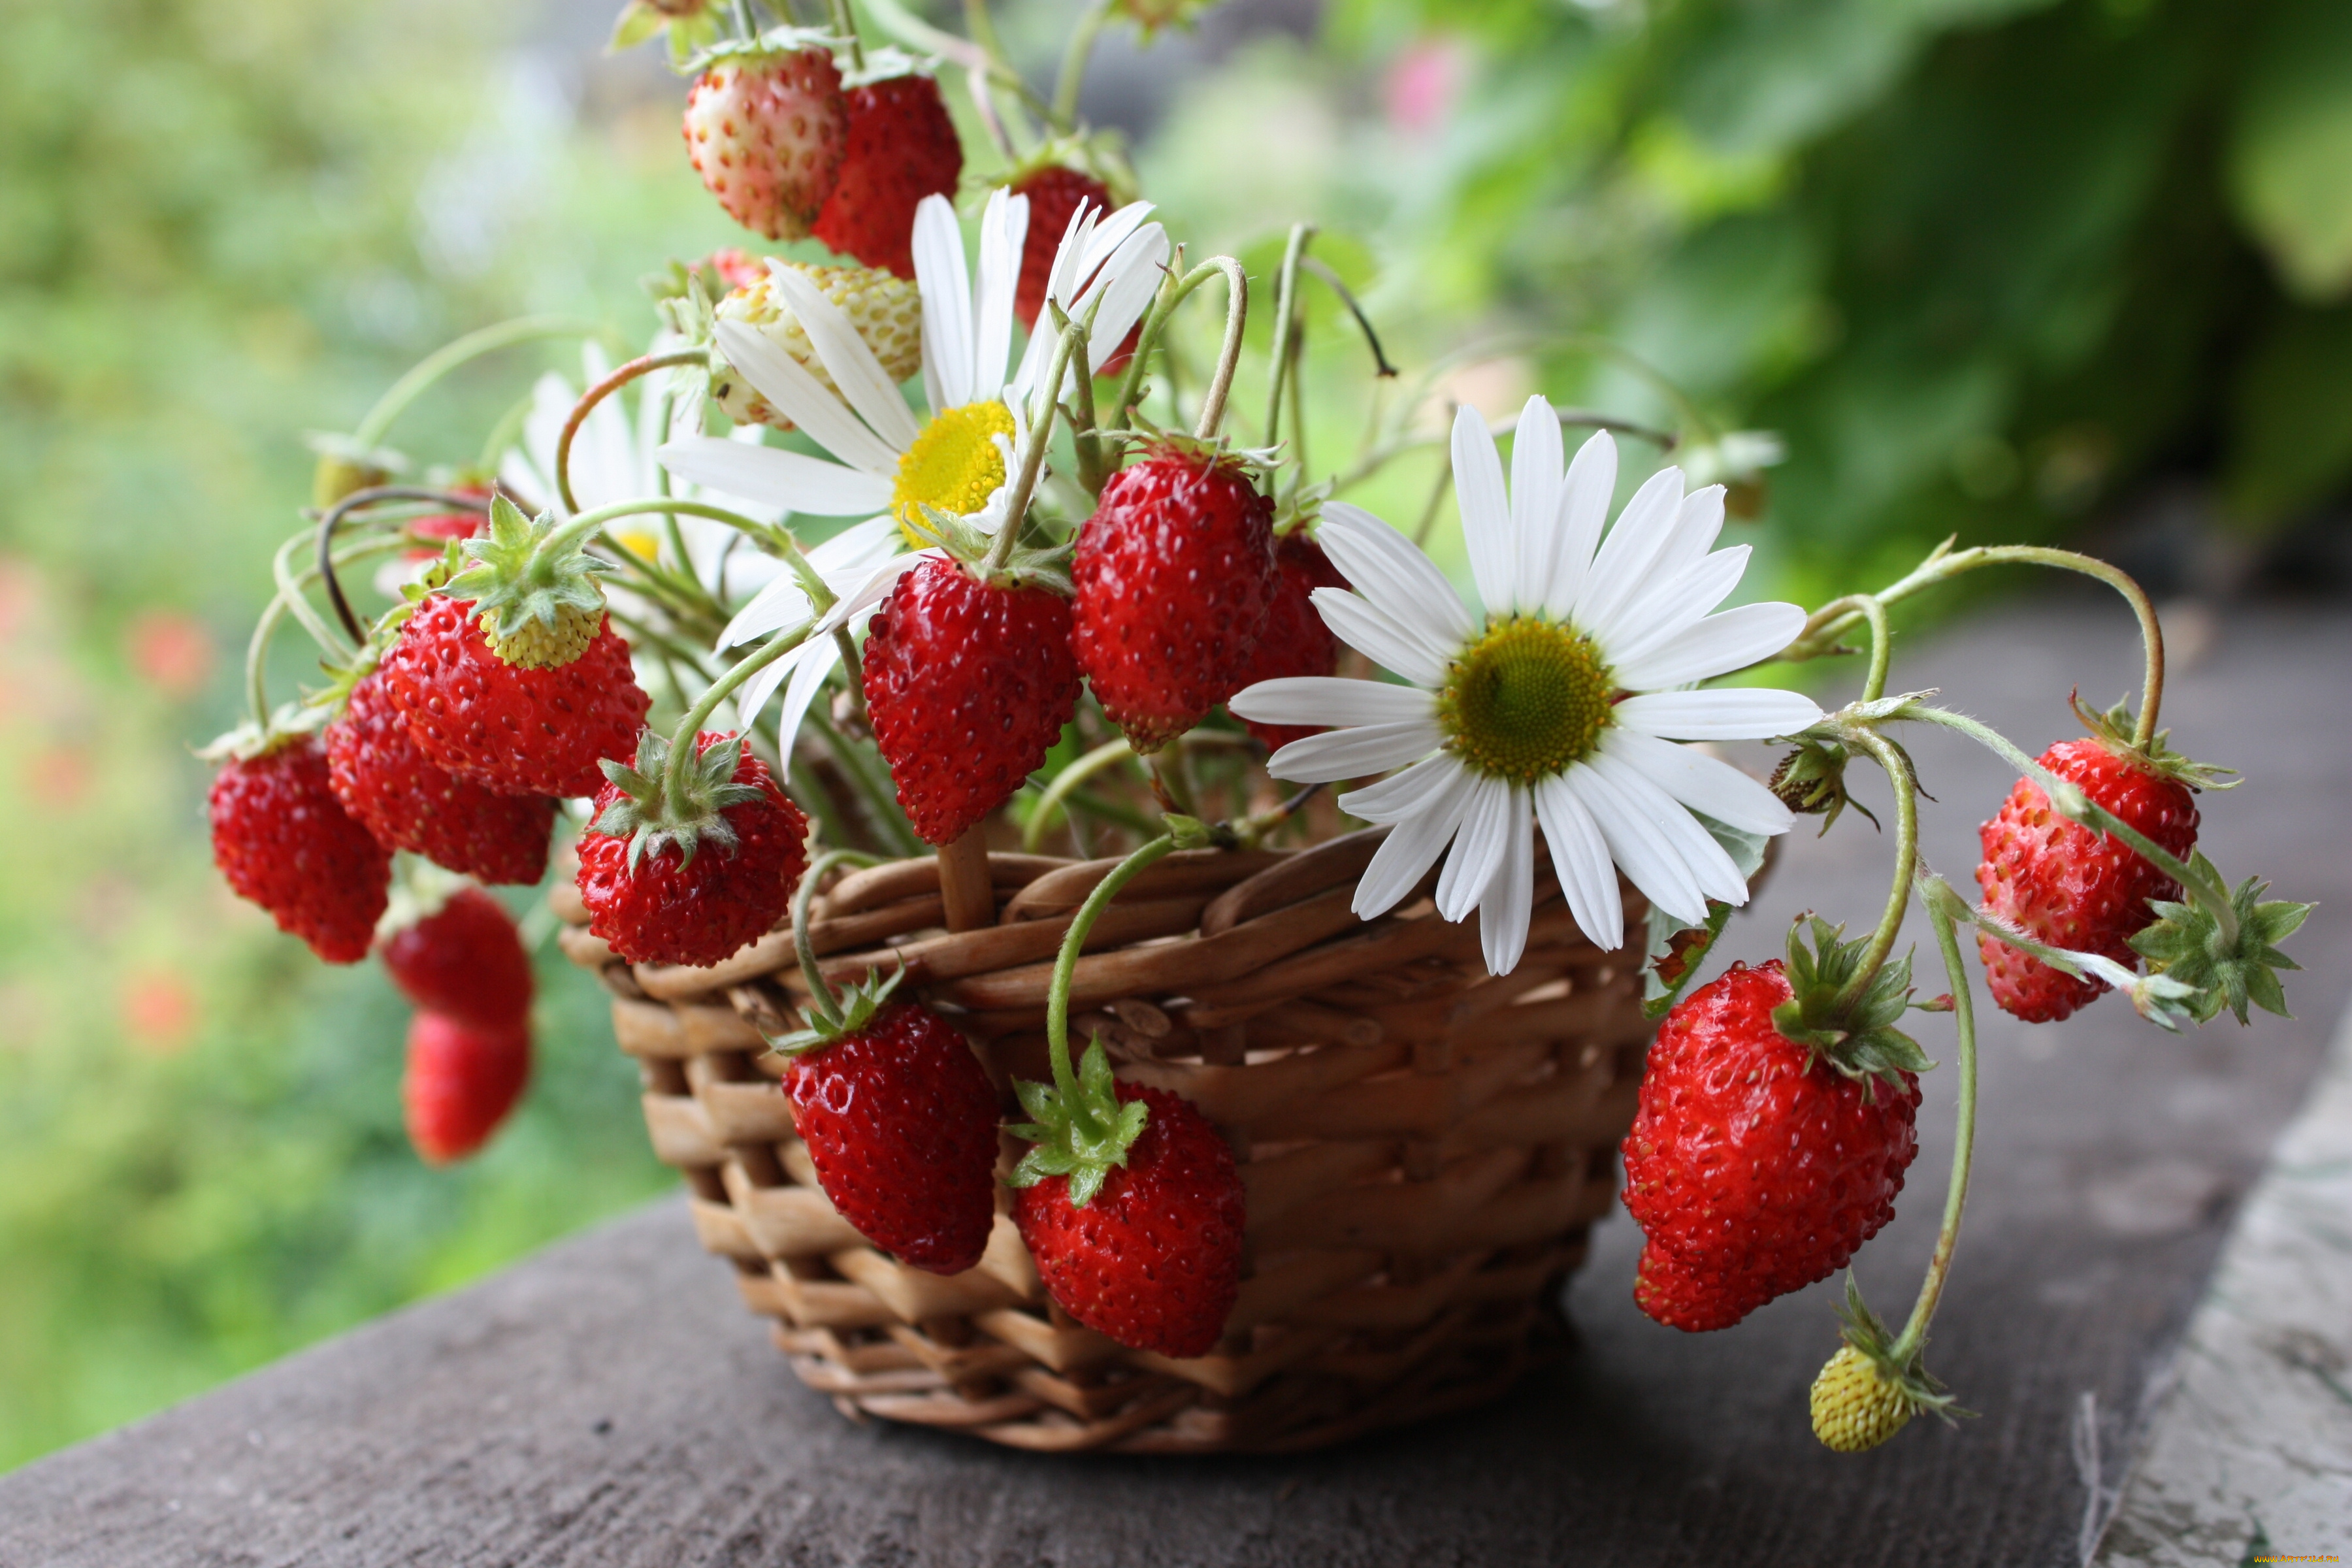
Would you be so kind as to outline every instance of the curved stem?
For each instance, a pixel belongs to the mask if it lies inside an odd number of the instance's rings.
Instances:
[[[1106,742],[1079,757],[1055,775],[1038,798],[1023,832],[1023,851],[1035,852],[1057,811],[1063,809],[1068,795],[1094,775],[1135,754],[1124,737]]]
[[[1859,968],[1833,1001],[1831,1016],[1843,1019],[1859,1002],[1893,951],[1906,910],[1917,861],[1917,824],[1916,786],[1906,759],[1892,742],[1873,731],[1862,731],[1859,743],[1874,756],[1886,774],[1895,796],[1897,837],[1895,870],[1888,900]]]
[[[1302,267],[1330,288],[1356,321],[1374,357],[1376,376],[1383,380],[1395,378],[1400,373],[1387,358],[1381,342],[1360,303],[1335,269],[1318,258],[1309,256],[1302,258]]]
[[[1865,613],[1859,605],[1865,597],[1885,605],[1983,566],[2006,563],[2039,565],[2076,573],[2107,584],[2126,600],[2138,623],[2143,643],[2144,667],[2142,696],[2131,745],[2143,752],[2154,742],[2165,682],[2165,662],[2161,627],[2152,602],[2134,578],[2111,563],[2079,552],[2038,546],[1985,546],[1953,552],[1948,540],[1907,575],[1873,595],[1851,595],[1816,612],[1789,647],[1766,662],[1809,659],[1832,652],[1837,637]]]
[[[1947,1279],[1956,1246],[1970,1176],[1978,1091],[1978,1061],[1971,994],[1955,926],[1949,917],[1930,901],[1927,912],[1949,977],[1958,1050],[1955,1144],[1945,1206],[1936,1246],[1915,1305],[1890,1352],[1897,1365],[1907,1367],[1920,1351]]]
[[[1226,279],[1230,295],[1240,294],[1245,320],[1246,275],[1232,258],[1219,257],[1202,263],[1163,285],[1138,330],[1137,345],[1114,405],[1113,416],[1118,428],[1130,427],[1133,409],[1150,357],[1175,309],[1188,295],[1212,277],[1222,274]],[[1232,321],[1233,308],[1229,306],[1228,340],[1235,338]],[[1220,414],[1224,392],[1213,387]],[[1230,388],[1230,371],[1224,376],[1224,387]]]
[[[1004,517],[982,567],[984,574],[991,576],[1003,570],[1009,562],[1042,469],[1058,405],[1060,392],[1076,345],[1083,345],[1087,327],[1072,322],[1059,334],[1040,394],[1033,403],[1029,441],[1022,455],[1022,468],[1007,496]]]
[[[1228,285],[1228,309],[1224,336],[1215,370],[1207,391],[1193,431],[1196,439],[1210,440],[1217,435],[1242,349],[1248,309],[1248,289],[1246,274],[1238,261],[1227,257],[1217,257],[1202,265],[1222,270]]]
[[[777,634],[752,654],[736,663],[709,686],[683,718],[674,732],[664,776],[664,797],[673,802],[684,797],[688,774],[697,757],[696,741],[703,723],[709,719],[719,704],[757,672],[804,644],[815,623],[814,616],[809,622]]]
[[[810,990],[809,1012],[813,1023],[826,1029],[838,1029],[844,1020],[836,996],[823,974],[813,948],[809,915],[812,899],[819,884],[835,867],[845,864],[869,866],[879,863],[877,857],[849,849],[832,849],[822,854],[804,872],[793,898],[791,910],[795,951],[802,972]]]
[[[364,447],[379,444],[403,412],[438,380],[474,359],[531,341],[553,338],[592,338],[604,335],[604,327],[562,317],[539,316],[509,320],[460,337],[419,362],[387,390],[353,432],[353,438]]]
[[[892,785],[887,778],[877,778],[867,763],[866,754],[856,743],[844,736],[815,703],[804,716],[803,722],[814,728],[872,821],[876,833],[902,858],[918,858],[930,853],[930,847],[916,837],[897,803]]]
[[[656,496],[617,502],[573,516],[553,529],[538,548],[544,552],[559,551],[612,521],[629,516],[656,513],[684,514],[717,521],[744,534],[787,563],[820,615],[836,597],[815,571],[789,529],[764,523],[720,507],[683,498]]]
[[[628,383],[658,370],[709,361],[706,350],[682,350],[658,355],[646,354],[622,365],[594,385],[584,390],[572,410],[559,436],[554,456],[554,474],[560,499],[567,513],[579,510],[569,474],[570,455],[578,433],[586,417],[600,403]]]
[[[247,698],[252,719],[258,730],[267,730],[270,715],[266,690],[266,655],[268,643],[286,611],[287,599],[280,594],[273,597],[258,618],[248,642],[246,664]]]
[[[864,51],[847,0],[829,0],[835,31],[847,41],[853,70],[863,72],[866,63]]]
[[[536,405],[536,393],[528,393],[516,400],[491,427],[484,441],[477,468],[493,476],[497,473],[506,454],[519,441],[523,426]]]
[[[1268,404],[1263,443],[1269,448],[1278,444],[1285,383],[1291,371],[1293,340],[1299,331],[1297,306],[1297,278],[1307,245],[1318,231],[1313,224],[1299,221],[1291,226],[1277,279],[1276,312],[1272,353]]]
[[[1097,883],[1076,913],[1057,954],[1049,989],[1047,1024],[1049,1055],[1055,1085],[1065,1105],[1078,1106],[1081,1101],[1069,1048],[1068,1031],[1069,994],[1076,966],[1093,924],[1119,891],[1143,871],[1175,849],[1174,837],[1164,834],[1133,851]]]
[[[352,609],[336,574],[332,545],[335,531],[350,513],[362,507],[391,500],[422,500],[444,505],[453,510],[487,513],[490,502],[482,497],[423,487],[386,486],[365,489],[345,496],[321,517],[317,532],[316,574],[324,583],[331,605],[354,645],[365,645],[367,635]]]
[[[1099,31],[1114,7],[1115,0],[1091,0],[1073,25],[1060,66],[1052,106],[1053,121],[1056,130],[1067,134],[1075,128],[1084,79]]]

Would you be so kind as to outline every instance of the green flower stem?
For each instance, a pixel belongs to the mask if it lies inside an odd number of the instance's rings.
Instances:
[[[321,517],[316,531],[317,575],[324,581],[331,605],[353,645],[364,644],[368,637],[352,608],[335,570],[332,546],[336,531],[353,510],[386,502],[424,501],[447,509],[487,513],[489,504],[484,498],[436,489],[408,486],[385,486],[367,489],[345,496]],[[404,510],[402,520],[423,514]]]
[[[932,851],[914,835],[897,802],[891,783],[869,766],[865,752],[843,734],[821,710],[822,704],[813,704],[803,721],[814,727],[866,811],[877,835],[902,858],[920,858]]]
[[[473,360],[507,348],[539,340],[594,338],[605,335],[604,327],[556,316],[533,316],[507,321],[460,337],[421,361],[390,387],[353,432],[353,440],[365,448],[379,445],[399,416],[420,396],[442,378]]]
[[[1214,435],[1230,388],[1247,310],[1247,277],[1240,263],[1228,256],[1210,258],[1163,286],[1146,315],[1139,331],[1137,346],[1114,405],[1113,416],[1118,428],[1131,427],[1134,406],[1151,351],[1157,346],[1172,311],[1189,294],[1216,274],[1224,277],[1228,291],[1228,317],[1224,348],[1202,413],[1202,437]]]
[[[1449,445],[1450,419],[1446,430],[1424,434],[1398,436],[1374,446],[1332,481],[1335,493],[1365,481],[1395,458],[1415,451]],[[1565,429],[1604,430],[1656,446],[1663,453],[1671,454],[1681,442],[1676,435],[1591,409],[1562,406],[1554,410],[1558,423]],[[1496,437],[1516,433],[1517,420],[1515,415],[1489,426]],[[1408,408],[1420,405],[1421,398],[1406,398],[1400,401]]]
[[[1073,427],[1076,479],[1090,496],[1097,496],[1109,470],[1097,423],[1094,382],[1088,342],[1103,297],[1099,294],[1083,323],[1073,326],[1058,305],[1048,300],[1047,307],[1061,330],[1078,333],[1072,345],[1072,406],[1067,412]]]
[[[1114,7],[1116,0],[1091,0],[1075,22],[1059,68],[1052,108],[1054,128],[1066,134],[1075,130],[1084,79],[1098,34]]]
[[[1361,304],[1336,270],[1318,258],[1309,256],[1302,258],[1302,267],[1330,288],[1354,320],[1374,357],[1376,377],[1384,380],[1395,378],[1400,372],[1387,359],[1384,349]]]
[[[1038,95],[1021,74],[1010,65],[985,0],[964,0],[964,13],[971,44],[977,46],[987,81],[1008,89],[1034,119],[1045,124],[1054,124],[1053,107]]]
[[[1077,787],[1097,773],[1134,756],[1129,742],[1123,737],[1107,742],[1082,755],[1056,774],[1038,798],[1023,831],[1023,851],[1035,853],[1058,810],[1064,809],[1066,801]]]
[[[246,664],[247,696],[251,715],[257,726],[267,729],[270,714],[266,688],[266,658],[268,643],[293,604],[301,603],[301,591],[318,574],[314,564],[289,579],[293,591],[289,595],[283,584],[264,609],[248,641]],[[335,563],[340,566],[406,548],[408,541],[398,534],[356,542],[335,553]],[[281,547],[280,554],[296,544],[309,541],[308,530]]]
[[[513,403],[492,426],[483,444],[477,467],[494,475],[498,471],[506,454],[520,439],[523,426],[536,404],[535,393],[527,393]]]
[[[2091,576],[2116,589],[2129,604],[2138,622],[2143,643],[2144,670],[2142,698],[2131,744],[2145,751],[2156,733],[2166,676],[2161,628],[2152,602],[2135,579],[2109,563],[2078,552],[2037,546],[1985,546],[1954,552],[1948,539],[1906,577],[1872,595],[1852,595],[1816,611],[1794,642],[1766,662],[1811,659],[1836,651],[1836,637],[1868,613],[1860,606],[1866,598],[1884,606],[1983,566],[2009,563],[2040,565]]]
[[[1888,718],[1933,723],[1969,736],[2004,758],[2043,790],[2055,810],[2072,822],[2120,840],[2184,888],[2194,900],[2214,916],[2224,942],[2235,945],[2239,928],[2235,910],[2225,886],[2204,876],[2091,800],[2074,784],[2060,779],[1988,725],[1961,714],[1913,700],[1897,709]]]
[[[1277,279],[1276,311],[1272,353],[1267,410],[1263,443],[1269,447],[1278,445],[1286,380],[1292,373],[1294,341],[1301,329],[1297,302],[1297,279],[1306,251],[1318,230],[1314,224],[1300,221],[1291,226]]]
[[[1897,834],[1895,868],[1888,901],[1858,969],[1832,1003],[1832,1016],[1842,1019],[1868,993],[1868,987],[1893,952],[1906,911],[1918,858],[1916,786],[1907,760],[1894,743],[1872,731],[1859,732],[1859,744],[1871,754],[1887,775],[1895,798]]]
[[[356,651],[358,637],[346,637],[328,623],[309,602],[306,594],[297,585],[289,558],[296,550],[312,542],[308,531],[285,542],[272,556],[272,576],[278,597],[318,646],[335,658],[346,658]]]
[[[809,1011],[813,1023],[829,1030],[840,1028],[843,1016],[835,994],[823,974],[812,945],[809,913],[812,899],[820,882],[837,865],[872,866],[879,863],[877,857],[849,849],[834,849],[824,852],[804,872],[792,900],[792,920],[796,956],[810,991]]]
[[[1092,926],[1118,892],[1142,872],[1177,848],[1175,837],[1164,833],[1131,853],[1099,881],[1076,911],[1058,952],[1049,989],[1047,1027],[1052,1072],[1062,1104],[1083,1115],[1084,1098],[1079,1091],[1068,1039],[1069,994],[1077,963]],[[1102,1130],[1090,1130],[1098,1138]]]
[[[1948,1275],[1965,1205],[1971,1170],[1978,1092],[1978,1059],[1971,993],[1954,924],[1949,915],[1929,900],[1927,911],[1948,972],[1958,1052],[1955,1142],[1946,1202],[1936,1246],[1915,1305],[1890,1352],[1897,1365],[1908,1367],[1924,1345],[1926,1335]]]
[[[862,661],[856,645],[846,626],[835,629],[833,635],[839,655],[847,691],[851,698],[854,712],[861,723],[866,723],[866,700],[864,692]]]
[[[591,412],[606,398],[629,383],[658,370],[709,362],[708,350],[687,349],[658,355],[643,355],[624,364],[582,394],[572,408],[560,434],[554,456],[555,479],[562,504],[567,511],[576,512],[579,509],[569,475],[570,456],[579,430]]]
[[[830,0],[830,8],[835,32],[847,41],[853,70],[862,72],[866,63],[862,44],[847,0]]]
[[[708,687],[674,731],[663,783],[665,799],[673,802],[685,798],[688,778],[697,757],[696,741],[701,728],[723,700],[754,674],[803,645],[814,628],[818,612],[813,612],[812,618],[799,626],[775,634],[756,651],[735,664]]]
[[[983,563],[983,574],[992,576],[1006,569],[1043,468],[1063,384],[1075,350],[1082,353],[1085,328],[1074,323],[1064,330],[1056,342],[1045,383],[1031,410],[1031,424],[1019,473],[1007,497],[1003,522]]]

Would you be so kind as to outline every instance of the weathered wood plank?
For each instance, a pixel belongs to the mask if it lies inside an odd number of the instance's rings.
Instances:
[[[2249,768],[2245,788],[2209,802],[2208,845],[2227,872],[2267,871],[2323,907],[2296,942],[2298,1022],[2165,1037],[2108,1001],[2064,1025],[2033,1031],[1997,1017],[1988,1031],[1980,1177],[1932,1363],[1981,1417],[1953,1432],[1922,1422],[1877,1456],[1845,1459],[1818,1448],[1804,1426],[1805,1387],[1836,1342],[1827,1286],[1771,1306],[1733,1331],[1689,1338],[1649,1324],[1628,1299],[1636,1234],[1621,1216],[1596,1228],[1592,1260],[1570,1293],[1582,1350],[1498,1406],[1328,1454],[1272,1460],[1156,1461],[1016,1455],[943,1434],[846,1422],[794,1380],[718,1262],[698,1252],[682,1202],[662,1205],[561,1246],[467,1290],[389,1318],[162,1415],[0,1479],[0,1564],[635,1564],[1665,1563],[2014,1564],[2074,1563],[2085,1492],[2069,1452],[2069,1422],[2085,1391],[2106,1411],[2131,1413],[2189,1316],[2231,1212],[2311,1075],[2352,977],[2352,868],[2337,828],[2352,769],[2352,615],[2310,611],[2231,625],[2208,663],[2176,673],[2166,718],[2197,755]],[[2104,699],[2135,678],[2127,618],[2099,600],[2063,598],[1943,640],[1897,669],[1904,686],[1937,684],[2034,749],[2072,729],[2061,699],[2070,683]],[[1756,960],[1777,952],[1781,919],[1802,907],[1862,922],[1883,896],[1884,847],[1857,822],[1793,846],[1763,920],[1734,924],[1729,952]],[[1862,1258],[1862,1279],[1883,1310],[1904,1310],[1932,1236],[1948,1133],[1948,1071],[1930,1077],[1918,1175],[1895,1224]],[[1927,854],[1958,881],[1974,862],[1974,830],[2010,781],[1957,741],[1928,734],[1916,747],[1931,788]],[[2133,1433],[2106,1433],[2112,1486]],[[2277,726],[2294,703],[2315,720],[2290,735]]]

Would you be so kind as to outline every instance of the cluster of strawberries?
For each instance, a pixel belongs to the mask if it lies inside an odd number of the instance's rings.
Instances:
[[[1889,964],[1874,997],[1847,1017],[1855,1037],[1824,1047],[1807,1036],[1808,1013],[1825,1014],[1852,967],[1854,949],[1821,931],[1818,955],[1791,935],[1789,962],[1735,967],[1673,1008],[1649,1054],[1636,1122],[1624,1142],[1626,1204],[1646,1234],[1635,1296],[1657,1321],[1693,1332],[1728,1327],[1768,1301],[1830,1277],[1889,1221],[1916,1147],[1915,1119],[1920,1098],[1915,1070],[1857,1060],[1873,1027],[1890,1028],[1908,988],[1908,964]],[[2020,778],[1996,817],[1982,826],[1979,879],[1987,913],[2052,946],[2132,963],[2132,941],[2158,919],[2154,901],[2180,899],[2182,889],[2126,844],[2061,816],[2040,784]],[[2199,771],[2160,747],[2133,747],[2115,716],[2091,719],[2093,734],[2052,745],[2037,762],[2171,855],[2185,860],[2194,847],[2200,817],[2190,786]],[[1978,938],[1991,995],[2005,1011],[2031,1024],[2063,1019],[2108,988],[2100,979],[2067,973],[1987,933]],[[1822,795],[1790,791],[1794,808],[1819,812],[1829,805]]]

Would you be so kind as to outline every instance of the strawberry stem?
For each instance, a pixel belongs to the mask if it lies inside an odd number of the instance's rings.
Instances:
[[[1058,335],[1045,382],[1032,399],[1028,441],[1022,454],[1022,468],[1007,497],[1004,518],[983,563],[983,578],[992,577],[1008,565],[1042,469],[1059,402],[1060,393],[1075,349],[1082,353],[1086,327],[1072,323]]]
[[[399,416],[424,393],[442,378],[473,360],[500,350],[542,339],[590,339],[608,336],[608,328],[555,316],[533,316],[497,323],[458,338],[422,360],[387,390],[353,432],[353,438],[362,448],[378,447]]]
[[[1876,761],[1887,775],[1895,798],[1897,834],[1895,870],[1888,900],[1859,968],[1836,997],[1829,1013],[1832,1018],[1843,1020],[1868,993],[1872,982],[1891,955],[1907,910],[1917,858],[1917,786],[1908,760],[1900,748],[1874,731],[1858,730],[1853,740]]]
[[[853,70],[862,72],[866,63],[862,42],[846,0],[830,0],[830,7],[835,31],[847,42]]]
[[[1223,276],[1229,295],[1227,327],[1216,374],[1212,383],[1194,434],[1202,440],[1213,437],[1220,424],[1240,353],[1242,333],[1246,322],[1248,282],[1246,273],[1234,258],[1219,256],[1203,262],[1162,287],[1139,329],[1136,349],[1113,407],[1118,428],[1129,428],[1148,361],[1175,308],[1192,291],[1214,275]]]
[[[709,362],[707,349],[688,349],[657,355],[650,354],[630,361],[583,393],[571,412],[560,434],[554,456],[555,479],[562,505],[569,513],[580,510],[568,473],[571,452],[578,432],[589,414],[607,397],[630,382],[658,370]]]
[[[781,631],[754,652],[734,664],[707,689],[683,718],[673,734],[663,782],[665,797],[670,800],[684,799],[698,754],[697,739],[703,725],[727,697],[742,685],[751,675],[803,645],[815,624],[814,617],[802,625]]]
[[[1050,1062],[1055,1086],[1065,1104],[1075,1107],[1083,1103],[1070,1050],[1068,1033],[1069,994],[1076,964],[1093,924],[1119,891],[1142,872],[1177,848],[1174,834],[1165,834],[1142,845],[1117,865],[1098,882],[1078,909],[1058,951],[1049,988],[1047,1026]]]
[[[849,849],[826,850],[807,868],[794,891],[791,912],[796,956],[810,991],[809,1013],[820,1032],[840,1028],[843,1016],[837,998],[823,973],[813,947],[809,914],[813,895],[834,868],[844,865],[869,866],[880,863],[877,857]]]
[[[1052,107],[1054,127],[1066,135],[1075,131],[1083,82],[1100,30],[1113,9],[1117,0],[1091,0],[1075,22],[1061,61]]]
[[[1928,918],[1948,973],[1958,1052],[1955,1142],[1945,1207],[1936,1246],[1916,1300],[1891,1352],[1891,1359],[1906,1369],[1919,1352],[1946,1282],[1956,1246],[1971,1171],[1978,1082],[1978,1058],[1970,989],[1953,920],[1936,901],[1927,900]]]
[[[1122,737],[1104,743],[1072,762],[1054,776],[1037,800],[1023,830],[1023,851],[1034,853],[1052,824],[1055,812],[1064,809],[1067,796],[1097,773],[1135,756],[1128,742]]]
[[[1272,354],[1268,404],[1263,443],[1269,448],[1278,445],[1286,379],[1292,371],[1294,340],[1302,329],[1297,307],[1297,277],[1309,242],[1318,231],[1315,224],[1301,222],[1292,225],[1277,279],[1276,312]]]

